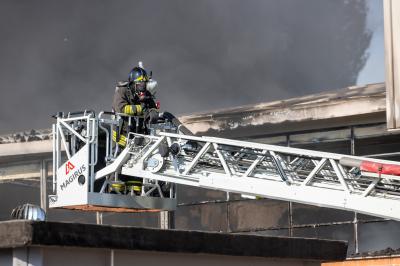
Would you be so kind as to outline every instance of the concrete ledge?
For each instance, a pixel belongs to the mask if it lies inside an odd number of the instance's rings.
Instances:
[[[88,224],[22,221],[10,221],[0,222],[0,248],[13,248],[31,246],[57,246],[103,248],[186,253],[196,253],[241,256],[250,256],[276,258],[328,261],[345,260],[347,251],[347,243],[343,241],[322,240],[298,238],[273,237],[220,233],[210,233],[194,231],[164,230],[133,227],[111,226]]]
[[[25,142],[14,143],[0,144],[0,163],[10,162],[14,162],[20,160],[26,161],[29,160],[37,160],[51,158],[52,150],[52,140],[41,140],[37,141]]]

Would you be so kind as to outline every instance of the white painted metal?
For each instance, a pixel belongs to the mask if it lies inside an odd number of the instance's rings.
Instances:
[[[53,165],[54,169],[53,182],[53,195],[49,195],[49,208],[85,206],[92,206],[110,208],[175,210],[176,202],[174,186],[169,186],[163,191],[160,184],[157,180],[145,179],[142,185],[142,192],[140,196],[136,195],[133,190],[120,192],[111,190],[113,182],[123,183],[118,180],[122,165],[126,163],[133,153],[137,152],[146,158],[152,156],[152,150],[142,154],[135,147],[134,142],[128,142],[127,147],[119,153],[117,157],[113,156],[113,144],[110,137],[114,126],[120,123],[118,121],[101,118],[102,114],[97,119],[93,113],[86,114],[82,116],[76,116],[70,115],[66,118],[62,117],[57,118],[57,122],[53,127]],[[106,165],[96,174],[94,170],[98,162],[98,128],[105,131],[105,159]],[[159,144],[165,137],[152,137]],[[101,188],[95,191],[95,182],[99,182]],[[142,137],[139,133],[136,137]],[[65,157],[61,151],[65,152]]]
[[[85,146],[78,151],[74,156],[63,164],[61,166],[57,171],[57,186],[56,188],[57,200],[61,205],[65,206],[74,205],[78,205],[82,202],[87,201],[88,184],[89,170],[88,166],[89,164],[88,158],[89,152],[89,145],[85,143]],[[79,176],[85,176],[85,181],[82,185],[78,181]],[[52,207],[58,207],[58,204],[52,204]]]
[[[129,134],[126,148],[115,158],[111,150],[106,151],[106,158],[111,156],[109,164],[95,174],[93,170],[97,157],[97,127],[107,130],[112,130],[112,125],[103,126],[108,121],[90,117],[83,117],[90,130],[80,136],[85,139],[83,147],[73,153],[68,161],[60,165],[60,140],[67,146],[63,137],[63,130],[69,130],[69,135],[79,133],[71,127],[66,127],[65,123],[75,123],[71,118],[66,122],[57,124],[56,133],[56,153],[57,176],[56,180],[58,201],[57,206],[61,207],[85,201],[84,196],[104,193],[104,188],[98,193],[93,191],[94,180],[104,180],[104,187],[113,179],[118,179],[119,174],[143,178],[142,196],[146,197],[154,191],[158,191],[160,198],[164,197],[158,182],[164,182],[239,193],[250,196],[258,196],[319,206],[348,210],[393,219],[400,220],[400,177],[360,171],[357,167],[343,165],[340,161],[344,155],[242,141],[211,137],[201,137],[155,131],[156,135]],[[85,170],[92,187],[83,186],[76,182],[67,189],[61,187],[69,177],[65,173],[66,165],[69,161],[75,166],[88,165]],[[172,144],[181,146],[176,153],[161,157],[159,148],[166,145],[171,146]],[[368,158],[372,162],[399,165],[399,162]],[[167,197],[174,198],[176,193],[171,185]],[[366,158],[345,155],[345,157],[361,161]],[[112,148],[111,143],[106,143],[107,147]]]
[[[385,63],[386,75],[385,79],[387,99],[386,103],[387,109],[386,113],[387,115],[387,125],[388,129],[400,129],[400,73],[399,75],[400,66],[399,60],[400,56],[400,19],[399,15],[400,9],[400,3],[396,0],[383,0],[384,12],[384,26],[385,48]]]
[[[223,191],[290,201],[313,205],[353,211],[393,219],[400,220],[400,182],[396,176],[384,175],[362,172],[355,168],[342,165],[339,161],[344,155],[263,144],[208,137],[198,137],[160,132],[158,141],[155,137],[147,139],[151,144],[139,153],[147,155],[147,158],[134,153],[129,161],[122,168],[122,173],[128,175]],[[157,154],[160,140],[167,136],[172,142],[179,143],[183,146],[187,141],[197,141],[201,148],[196,152],[186,152],[183,148],[177,156],[180,160],[178,171],[169,157],[164,158],[163,166],[157,173],[146,168],[148,153]],[[371,159],[367,161],[399,165],[399,162]],[[365,160],[365,158],[345,155],[355,159]],[[289,154],[292,161],[284,160]]]
[[[125,148],[127,149],[124,149],[114,162],[113,162],[97,172],[96,171],[95,178],[95,179],[99,179],[103,177],[111,174],[116,172],[126,161],[129,155],[129,148]]]
[[[60,207],[83,204],[81,202],[87,202],[88,198],[89,187],[93,190],[93,178],[94,168],[97,158],[97,142],[97,119],[89,115],[79,117],[57,118],[57,122],[53,127],[53,138],[55,139],[53,145],[53,191],[57,195],[49,197],[49,207]],[[75,128],[78,124],[83,125],[79,133]],[[61,151],[65,151],[67,158],[63,156]]]

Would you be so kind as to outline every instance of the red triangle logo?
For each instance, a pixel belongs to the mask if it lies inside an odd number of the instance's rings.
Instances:
[[[68,161],[66,165],[66,175],[68,175],[70,171],[74,169],[75,167],[72,163]]]

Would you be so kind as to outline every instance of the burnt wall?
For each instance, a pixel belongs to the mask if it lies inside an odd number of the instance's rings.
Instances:
[[[178,209],[174,214],[174,226],[178,229],[189,229],[274,236],[287,236],[344,240],[349,242],[348,256],[358,253],[375,252],[389,248],[400,249],[400,222],[374,217],[353,212],[332,209],[281,201],[266,199],[251,200],[242,198],[236,194],[229,194],[229,201],[226,192],[208,190],[183,186],[179,186],[178,193],[179,205]],[[400,151],[400,139],[398,134],[386,134],[384,125],[371,125],[352,128],[340,128],[327,131],[322,130],[296,133],[271,137],[267,136],[256,139],[256,141],[280,145],[289,145],[293,147],[332,152],[336,153],[362,155],[395,153]],[[383,159],[400,160],[400,156],[393,154]]]
[[[229,193],[229,199],[227,193],[223,192],[184,186],[178,186],[178,209],[171,215],[170,226],[177,229],[240,233],[271,236],[288,236],[318,238],[345,240],[349,241],[348,255],[356,253],[374,252],[388,248],[396,249],[400,248],[400,222],[393,221],[351,212],[267,199],[248,200],[243,198],[238,194]],[[271,137],[267,135],[251,140],[260,142],[346,154],[363,155],[385,153],[394,153],[400,151],[400,134],[385,133],[385,125],[371,125],[354,128],[342,128],[326,131],[320,130],[316,131],[292,133],[285,135]],[[155,228],[160,227],[160,213],[135,213],[129,214],[103,213],[100,220],[95,212],[85,212],[54,209],[50,209],[48,213],[48,221],[61,221],[85,223],[100,223],[112,225],[137,226]],[[30,179],[7,181],[0,184],[0,191],[3,200],[0,201],[0,220],[8,220],[12,209],[18,205],[28,202],[40,205],[40,193],[38,177]],[[5,168],[4,173],[20,175],[7,163],[1,163],[0,172]],[[33,172],[39,168],[28,166],[28,162],[20,161],[21,165]],[[393,154],[385,159],[400,160],[399,155]],[[48,176],[48,193],[50,193],[52,176]]]

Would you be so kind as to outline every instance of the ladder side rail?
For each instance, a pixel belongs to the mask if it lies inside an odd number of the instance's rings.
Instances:
[[[245,147],[255,149],[271,150],[275,152],[285,153],[285,154],[298,156],[299,154],[303,156],[316,157],[324,157],[330,159],[340,160],[342,157],[346,157],[361,160],[365,160],[365,158],[363,157],[347,155],[325,152],[296,148],[283,146],[266,144],[262,143],[258,143],[236,140],[227,139],[214,137],[209,137],[205,136],[201,137],[190,136],[172,133],[160,132],[159,134],[162,136],[168,136],[172,137],[205,142],[208,141],[213,142],[218,144],[229,145],[239,147]],[[368,158],[368,161],[387,164],[393,164],[400,165],[400,162],[379,159],[373,158]]]
[[[223,144],[235,146],[244,146],[249,147],[255,149],[265,149],[277,152],[294,155],[299,155],[314,157],[325,157],[331,159],[338,160],[344,157],[361,160],[367,160],[363,157],[359,156],[346,155],[334,153],[324,152],[297,148],[259,143],[250,142],[237,140],[226,139],[214,137],[207,137],[203,136],[202,138],[212,140],[220,144]],[[387,160],[372,158],[368,158],[367,161],[374,162],[384,164],[391,164],[400,165],[400,162],[396,161]]]
[[[346,173],[343,166],[338,161],[344,156],[348,158],[354,158],[360,160],[366,160],[362,157],[351,156],[345,155],[322,152],[299,149],[287,147],[262,144],[245,142],[241,141],[229,140],[219,138],[209,137],[190,137],[190,139],[202,141],[207,140],[215,140],[217,144],[230,145],[240,147],[239,144],[246,144],[246,146],[254,149],[258,149],[267,147],[271,147],[280,152],[284,153],[296,151],[301,153],[295,155],[308,156],[313,155],[311,156],[315,158],[323,158],[332,159],[334,163],[331,163],[332,170],[326,169],[321,170],[321,174],[331,182],[335,182],[335,179],[347,189],[353,189],[353,185],[350,184],[355,181],[351,179],[350,175]],[[371,161],[382,163],[396,164],[399,165],[400,163],[398,162],[383,160],[373,160],[367,159]],[[178,134],[168,133],[160,133],[160,135],[167,135],[187,139],[186,137]],[[317,164],[318,160],[315,160],[315,164]],[[397,179],[400,177],[395,177],[393,178]],[[330,157],[323,157],[327,155]]]
[[[179,184],[183,185],[199,187],[199,179],[194,177],[186,176],[178,176],[175,171],[173,171],[166,173],[165,172],[161,173],[153,173],[147,170],[143,170],[138,168],[134,168],[125,166],[122,166],[121,171],[122,174],[127,175],[138,177],[142,178],[151,179]]]
[[[217,176],[213,178],[202,178],[200,181],[200,187],[231,192],[264,197],[280,200],[296,202],[324,207],[354,211],[386,218],[400,220],[400,206],[399,201],[385,198],[369,197],[364,197],[358,194],[350,194],[342,190],[328,189],[322,189],[318,187],[310,186],[303,187],[299,186],[290,186],[282,182],[268,182],[258,179],[249,180],[249,178],[231,179],[224,177]]]

